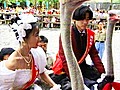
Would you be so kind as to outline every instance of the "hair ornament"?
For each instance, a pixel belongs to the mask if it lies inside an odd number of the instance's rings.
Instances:
[[[31,24],[25,23],[23,23],[23,27],[25,30],[32,29],[32,28]]]
[[[19,16],[23,23],[28,23],[37,22],[37,17],[36,17],[31,14],[22,14]]]
[[[25,23],[21,24],[20,24],[18,28],[18,32],[19,36],[23,37],[22,38],[26,36],[26,32],[24,31],[31,29],[32,29],[32,28],[31,24]]]
[[[24,42],[23,38],[26,37],[26,31],[32,29],[32,25],[29,23],[36,22],[37,22],[37,17],[35,17],[31,14],[22,14],[18,16],[20,17],[19,18],[22,20],[17,20],[17,23],[13,23],[11,26],[11,27],[15,33],[16,36],[18,41],[22,42],[23,40]]]

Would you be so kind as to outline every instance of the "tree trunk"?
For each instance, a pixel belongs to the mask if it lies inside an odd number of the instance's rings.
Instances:
[[[60,27],[61,33],[61,37],[63,48],[67,62],[70,75],[71,80],[72,90],[84,90],[83,81],[82,74],[78,64],[75,56],[74,55],[72,48],[70,32],[71,18],[73,10],[83,3],[84,2],[88,0],[61,0],[60,5],[60,9],[61,13],[60,11],[61,28]]]

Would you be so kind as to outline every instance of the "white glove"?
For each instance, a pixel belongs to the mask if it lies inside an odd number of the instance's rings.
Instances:
[[[42,90],[42,88],[36,84],[34,84],[34,90]]]
[[[63,90],[59,88],[61,88],[61,85],[60,84],[56,84],[56,85],[49,89],[52,90]]]
[[[99,83],[100,82],[105,78],[106,74],[102,73],[101,76],[102,77],[98,79],[97,82]]]

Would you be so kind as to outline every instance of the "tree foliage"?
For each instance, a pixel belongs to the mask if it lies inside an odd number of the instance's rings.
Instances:
[[[120,3],[120,0],[113,0],[113,3]]]

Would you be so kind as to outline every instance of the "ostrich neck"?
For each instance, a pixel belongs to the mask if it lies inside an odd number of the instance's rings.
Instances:
[[[78,65],[76,58],[73,53],[71,43],[70,37],[71,39],[70,34],[71,17],[74,7],[73,9],[69,9],[69,7],[64,5],[63,7],[61,4],[61,14],[60,18],[61,22],[61,36],[62,44],[66,59],[70,75],[72,86],[72,90],[80,90],[81,87],[81,90],[85,89],[84,88],[83,85],[83,81],[81,71]]]
[[[107,60],[107,74],[109,75],[114,74],[113,66],[113,62],[112,49],[112,41],[113,31],[115,23],[114,21],[109,20],[107,25],[106,38],[106,46]]]

